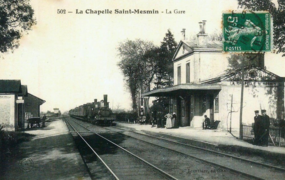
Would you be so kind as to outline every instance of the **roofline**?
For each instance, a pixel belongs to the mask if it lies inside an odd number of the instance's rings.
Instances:
[[[224,50],[217,48],[194,48],[194,52],[221,52]]]
[[[182,59],[183,58],[185,58],[194,54],[194,50],[193,52],[191,52],[184,54],[181,56],[177,58],[172,60],[174,62],[175,62]]]
[[[186,43],[182,40],[181,39],[178,45],[176,50],[172,59],[173,62],[177,61],[181,59],[189,56],[196,52],[223,52],[223,50],[219,48],[195,48],[191,47]],[[180,48],[183,44],[187,46],[194,51],[192,52],[191,52],[184,54],[181,56],[177,58],[175,58],[178,53]]]
[[[181,85],[177,85],[166,88],[156,89],[142,94],[143,98],[145,96],[150,96],[154,94],[161,93],[169,93],[180,90],[221,90],[221,85],[217,84],[211,85],[213,84],[179,84]]]
[[[30,95],[42,101],[43,101],[42,104],[46,102],[46,101],[30,93],[27,94]]]
[[[230,77],[237,73],[239,71],[241,71],[240,67],[239,69],[236,69],[232,72],[227,72],[223,74],[222,74],[219,76],[209,79],[201,81],[202,84],[208,84],[215,83],[223,81],[225,81],[225,79]],[[285,80],[285,77],[281,77],[272,72],[260,67],[252,67],[248,66],[244,68],[245,70],[248,69],[256,69],[272,75],[277,77],[277,80],[273,82],[282,82],[279,80]],[[263,80],[264,82],[266,81],[264,80]]]

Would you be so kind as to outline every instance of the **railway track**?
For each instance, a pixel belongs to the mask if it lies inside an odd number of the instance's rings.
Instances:
[[[171,142],[175,144],[185,146],[190,148],[194,148],[198,150],[200,150],[218,155],[219,156],[224,156],[235,159],[240,161],[244,161],[249,163],[254,164],[261,166],[267,167],[268,168],[277,170],[284,171],[285,174],[285,168],[284,168],[280,166],[276,166],[259,162],[244,158],[233,155],[227,153],[219,152],[221,151],[216,151],[209,149],[193,145],[192,145],[185,143],[177,142],[179,141],[169,138],[165,138],[152,135],[144,133],[137,132],[132,130],[128,130],[131,132],[138,135],[145,136],[151,138],[153,138],[165,141]],[[116,129],[113,128],[112,130],[113,130],[119,129],[124,131],[127,129],[121,129],[123,128],[116,127]]]
[[[129,131],[127,132],[123,132],[117,128],[112,128],[104,128],[106,129],[124,134],[125,135],[140,141],[164,148],[186,155],[204,162],[212,164],[229,170],[233,172],[240,173],[252,179],[285,179],[285,169],[279,167],[261,163],[238,157],[220,152],[215,151],[207,149],[178,142],[174,140],[167,139],[145,134],[134,132]]]
[[[106,138],[95,132],[89,133],[92,132],[86,129],[86,128],[75,123],[70,120],[65,120],[66,124],[72,129],[72,132],[76,133],[81,139],[87,145],[106,168],[111,173],[113,177],[112,179],[122,179],[126,180],[145,179],[145,177],[156,180],[159,179],[178,179],[165,172],[154,165],[145,160]]]
[[[152,135],[131,131],[126,133],[122,133],[126,135],[139,140],[159,146],[167,147],[168,148],[179,153],[182,153],[202,161],[216,165],[234,172],[241,173],[246,176],[250,177],[254,179],[268,179],[272,180],[274,179],[281,180],[285,179],[285,170],[284,168],[262,163],[243,158],[221,152],[216,151],[187,144],[178,142],[174,140],[158,137]],[[190,153],[186,153],[184,148],[179,149],[177,146],[186,147]],[[159,145],[158,141],[161,142],[165,142],[164,145]],[[116,130],[116,129],[108,127],[108,129]],[[147,137],[149,139],[142,138],[141,136]]]

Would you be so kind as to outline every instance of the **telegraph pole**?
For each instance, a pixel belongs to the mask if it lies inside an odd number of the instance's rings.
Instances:
[[[241,58],[242,56],[241,60],[242,72],[241,70],[242,76],[241,89],[241,93],[240,108],[240,124],[239,129],[240,127],[239,136],[239,137],[242,141],[243,137],[243,127],[242,123],[243,107],[243,102],[244,86],[244,61],[243,63],[244,59],[244,57],[242,54]]]
[[[230,122],[230,132],[231,134],[232,124],[232,114],[233,110],[232,112],[233,100],[233,93],[231,96],[231,108],[230,113],[231,111]]]

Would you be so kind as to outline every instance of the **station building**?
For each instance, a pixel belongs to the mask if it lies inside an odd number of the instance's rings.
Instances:
[[[45,101],[29,93],[28,94],[28,89],[26,85],[21,85],[21,80],[0,80],[0,123],[4,128],[4,130],[13,131],[23,129],[25,125],[25,120],[31,117],[39,117],[40,107]]]
[[[169,97],[170,100],[169,113],[175,112],[177,116],[176,126],[190,126],[194,128],[201,128],[204,120],[204,114],[210,118],[212,124],[218,124],[219,129],[227,130],[231,129],[234,134],[238,135],[239,131],[239,122],[241,95],[242,73],[241,69],[236,69],[229,71],[229,59],[231,55],[222,52],[222,41],[210,41],[207,34],[205,32],[202,24],[200,31],[195,42],[191,41],[181,40],[178,46],[175,54],[173,58],[174,85],[166,88],[152,90],[143,94],[144,97],[149,96],[153,96],[157,97],[162,96]],[[254,120],[254,110],[266,109],[268,115],[272,118],[281,118],[284,111],[284,78],[266,70],[264,66],[264,54],[252,54],[253,61],[254,63],[244,68],[244,85],[243,114],[242,116],[243,124],[251,125]]]

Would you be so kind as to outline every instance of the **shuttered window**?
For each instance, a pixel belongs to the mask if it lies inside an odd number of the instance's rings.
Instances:
[[[178,84],[181,84],[181,66],[177,67],[177,78]]]
[[[187,63],[186,66],[186,83],[190,83],[190,63]]]

